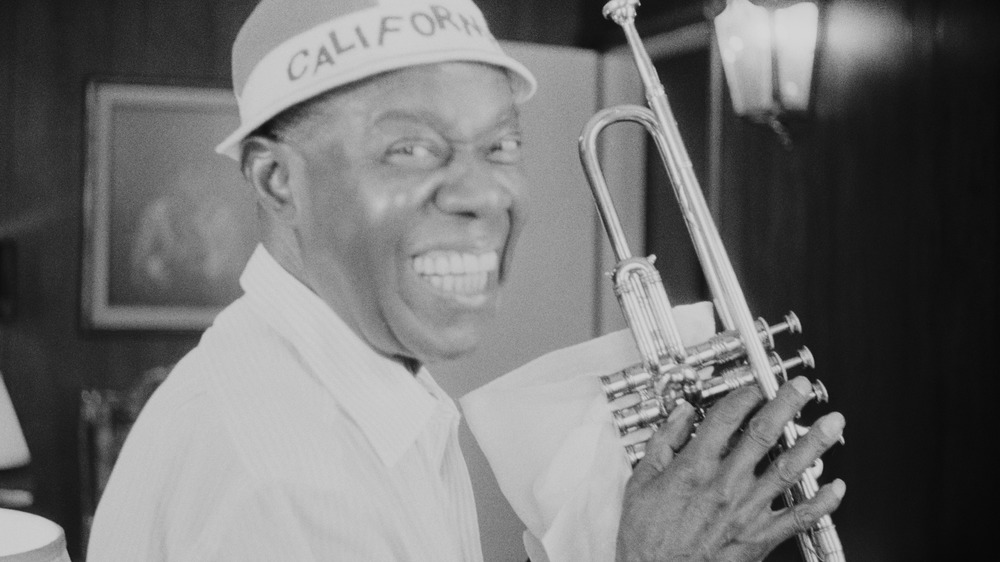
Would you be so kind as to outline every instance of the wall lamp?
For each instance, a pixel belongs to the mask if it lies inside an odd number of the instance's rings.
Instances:
[[[780,118],[791,115],[808,113],[819,24],[819,6],[815,0],[710,0],[705,5],[706,15],[713,20],[724,72],[735,113],[755,121],[775,125]]]

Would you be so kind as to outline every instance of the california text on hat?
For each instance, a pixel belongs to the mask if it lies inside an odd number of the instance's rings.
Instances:
[[[238,160],[240,141],[258,127],[287,108],[329,90],[379,73],[416,65],[453,61],[483,62],[506,69],[513,80],[517,102],[525,101],[534,93],[536,82],[529,70],[506,54],[491,34],[480,11],[471,0],[263,0],[245,22],[234,43],[232,58],[233,87],[238,103],[241,123],[238,129],[215,148],[217,152]]]

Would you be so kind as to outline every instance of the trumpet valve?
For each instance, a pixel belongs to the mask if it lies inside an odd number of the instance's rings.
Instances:
[[[619,432],[623,436],[637,430],[660,422],[667,417],[671,408],[667,407],[668,400],[653,397],[645,399],[635,405],[617,410],[613,413],[614,423]]]
[[[625,446],[625,450],[627,461],[633,466],[644,458],[646,450],[646,441],[642,441]]]
[[[790,311],[784,317],[782,322],[770,327],[764,318],[758,318],[755,323],[757,329],[762,343],[766,349],[772,349],[775,347],[774,340],[774,336],[781,333],[786,332],[794,334],[802,332],[802,326],[800,321],[795,313]]]
[[[808,347],[803,346],[798,352],[796,356],[784,361],[778,354],[772,352],[771,357],[772,369],[775,375],[783,382],[787,382],[788,379],[787,370],[800,366],[808,368],[815,368],[814,356]]]
[[[752,370],[746,365],[740,365],[722,371],[703,383],[704,388],[701,392],[701,402],[707,402],[738,388],[752,384],[756,382],[756,378]],[[771,369],[773,374],[783,382],[787,381],[787,370],[795,367],[802,366],[812,368],[815,364],[812,354],[808,348],[804,347],[799,350],[798,356],[783,361],[777,353],[770,354]],[[821,382],[818,387],[814,384],[811,396],[822,402],[829,398]]]
[[[802,333],[802,326],[800,320],[794,312],[790,311],[785,315],[783,324],[778,326],[784,326],[789,333]]]
[[[641,364],[636,364],[613,374],[600,377],[600,383],[606,396],[609,401],[614,400],[620,397],[651,385],[653,380],[653,374]]]
[[[742,367],[712,378],[706,382],[705,387],[701,393],[701,402],[708,402],[731,391],[756,382],[753,373],[745,367]]]
[[[819,380],[817,380],[812,383],[812,392],[810,397],[819,403],[825,403],[829,401],[829,394],[824,384]]]
[[[801,365],[808,368],[815,368],[815,360],[811,350],[807,347],[804,346],[799,349],[797,357],[785,362],[786,369]]]
[[[718,334],[704,342],[688,349],[686,363],[695,368],[703,367],[734,360],[745,355],[747,349],[735,331],[727,331]],[[802,329],[801,323],[798,318],[792,311],[784,316],[784,321],[773,326],[769,325],[764,318],[758,318],[755,322],[755,326],[762,344],[767,351],[775,348],[774,336],[784,332],[795,333],[800,333]]]

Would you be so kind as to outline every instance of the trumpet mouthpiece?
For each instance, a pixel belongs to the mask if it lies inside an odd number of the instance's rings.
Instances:
[[[612,0],[604,5],[602,12],[603,16],[607,19],[611,19],[620,24],[627,19],[634,19],[636,14],[636,9],[640,4],[639,0]]]

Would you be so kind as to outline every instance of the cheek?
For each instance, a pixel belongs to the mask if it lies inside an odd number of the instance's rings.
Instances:
[[[310,224],[309,229],[315,237],[314,243],[328,248],[332,253],[337,254],[343,252],[351,245],[351,241],[359,236],[359,231],[363,229],[362,213],[355,200],[345,194],[330,189],[316,195],[310,202],[308,212]]]
[[[491,175],[496,184],[502,187],[512,200],[512,206],[515,211],[522,211],[528,195],[528,192],[525,174],[522,165],[507,165],[494,168]]]
[[[417,207],[412,199],[412,194],[402,190],[393,191],[389,190],[376,191],[372,190],[355,206],[364,213],[363,222],[369,226],[371,230],[370,234],[378,236],[380,232],[390,230]]]
[[[364,235],[383,244],[394,243],[391,247],[382,248],[387,252],[398,249],[398,245],[408,235],[413,235],[412,229],[416,229],[424,216],[426,210],[433,200],[433,194],[440,181],[438,173],[409,170],[398,171],[390,167],[365,170],[365,181],[357,183],[350,204],[352,211],[358,215],[353,219],[365,229]]]
[[[529,197],[530,191],[527,186],[526,179],[522,168],[518,166],[498,171],[494,176],[496,180],[510,195],[511,202],[510,211],[512,238],[516,237],[523,226],[529,215]]]
[[[356,240],[368,234],[369,226],[385,213],[386,204],[384,194],[380,194],[378,185],[366,185],[363,178],[364,174],[360,174],[343,159],[333,159],[326,165],[314,167],[310,172],[310,182],[305,210],[311,223],[312,230],[322,233],[328,244],[332,246],[344,247],[355,244]]]
[[[393,280],[386,277],[394,274],[402,260],[408,228],[414,221],[416,206],[405,191],[388,188],[383,184],[354,184],[353,189],[324,194],[316,203],[313,218],[316,229],[330,249],[332,259],[338,262],[341,269],[347,272],[359,288],[372,292],[381,292],[386,284],[394,284]]]

